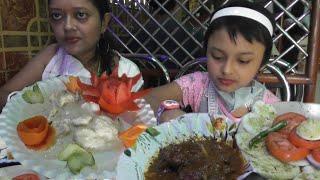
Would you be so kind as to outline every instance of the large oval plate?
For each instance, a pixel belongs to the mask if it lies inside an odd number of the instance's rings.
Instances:
[[[65,179],[76,178],[111,178],[116,175],[115,170],[116,164],[120,155],[122,152],[122,148],[112,150],[93,154],[96,160],[96,165],[98,163],[102,164],[93,174],[92,171],[84,172],[77,176],[72,175],[66,166],[66,162],[57,160],[57,155],[63,145],[70,142],[70,139],[62,139],[57,141],[56,145],[55,145],[47,151],[43,152],[35,151],[28,149],[25,146],[19,138],[16,130],[17,124],[21,121],[36,115],[43,115],[48,116],[49,111],[48,110],[51,106],[49,100],[49,96],[54,93],[65,90],[64,82],[67,80],[67,77],[60,77],[38,82],[37,82],[46,101],[42,104],[29,104],[22,99],[22,94],[25,90],[33,88],[32,86],[24,88],[22,91],[17,92],[5,106],[0,117],[0,138],[3,139],[16,160],[20,162],[25,167],[23,168],[31,169],[49,178],[61,178]],[[155,122],[155,118],[149,105],[147,105],[142,101],[136,101],[141,110],[137,112],[136,120],[144,122]],[[124,123],[125,126],[131,126],[127,123]],[[127,115],[123,118],[125,119],[129,116]],[[130,113],[131,117],[132,113]]]
[[[209,117],[207,113],[190,113],[182,116],[173,121],[165,123],[155,127],[160,133],[158,136],[153,137],[146,133],[141,134],[138,139],[135,148],[130,149],[131,155],[130,157],[124,154],[121,155],[117,166],[117,180],[127,180],[144,179],[144,172],[148,167],[152,156],[156,155],[160,148],[164,147],[171,143],[180,142],[191,137],[197,136],[201,137],[206,136],[212,136],[212,126]]]
[[[243,117],[243,122],[244,122],[255,117],[259,117],[265,120],[265,125],[260,126],[256,131],[249,133],[248,129],[243,126],[249,126],[244,123],[240,124],[236,137],[238,145],[243,152],[244,156],[249,160],[252,167],[252,171],[259,174],[264,177],[270,179],[292,179],[296,177],[302,177],[307,173],[311,177],[320,173],[320,171],[302,171],[305,169],[312,169],[307,161],[301,161],[289,163],[283,163],[268,153],[264,141],[258,144],[257,143],[257,147],[250,149],[248,146],[249,141],[258,133],[262,131],[266,128],[271,126],[273,119],[274,118],[264,119],[265,115],[262,113],[257,112],[253,112]],[[298,113],[304,115],[308,119],[315,119],[320,120],[320,104],[305,103],[299,102],[279,102],[272,105],[276,111],[276,115],[270,115],[273,117],[289,112],[293,112]]]

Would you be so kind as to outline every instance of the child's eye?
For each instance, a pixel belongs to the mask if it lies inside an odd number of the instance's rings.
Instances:
[[[239,63],[242,64],[247,64],[251,61],[249,60],[239,60]]]
[[[52,12],[50,15],[52,20],[58,21],[59,20],[62,18],[62,14],[58,12]]]
[[[88,14],[83,12],[77,12],[76,17],[81,20],[86,19],[88,16]]]
[[[216,60],[222,60],[224,58],[222,56],[218,56],[211,54],[212,58]]]

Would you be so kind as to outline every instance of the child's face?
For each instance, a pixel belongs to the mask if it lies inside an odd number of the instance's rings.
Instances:
[[[256,41],[254,41],[251,43],[244,38],[241,34],[237,33],[236,43],[230,38],[228,32],[224,29],[220,29],[210,36],[208,42],[207,54],[208,60],[207,65],[210,78],[212,79],[218,89],[225,92],[233,92],[241,87],[248,86],[255,76],[259,68],[263,58],[265,49],[264,45]]]
[[[91,2],[90,0],[51,0],[49,7],[49,13],[50,23],[52,27],[54,34],[59,45],[65,48],[68,53],[80,59],[84,58],[88,58],[95,52],[96,44],[100,38],[101,28],[101,22],[98,10]]]

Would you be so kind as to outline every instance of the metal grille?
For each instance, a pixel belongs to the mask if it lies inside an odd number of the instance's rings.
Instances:
[[[169,58],[161,60],[168,69],[173,68],[180,69],[188,62],[204,55],[202,51],[202,38],[208,24],[210,16],[215,8],[227,2],[222,0],[152,0],[153,4],[149,0],[145,1],[133,0],[129,1],[113,0],[113,20],[114,22],[109,30],[113,33],[123,48],[122,52],[135,53],[144,53],[156,57],[163,54]],[[317,20],[316,18],[310,18],[312,7],[319,7],[319,0],[309,1],[311,0],[256,0],[266,8],[274,13],[277,24],[274,39],[274,48],[270,62],[280,68],[288,77],[289,82],[297,89],[298,84],[307,85],[316,82],[312,75],[316,69],[311,67],[315,65],[319,55],[314,48],[318,46],[308,46],[308,42],[311,42],[310,37],[318,36],[314,26],[311,32],[311,27]],[[262,81],[269,82],[273,82],[277,79],[269,75],[267,71],[262,70]],[[308,93],[314,94],[314,88],[306,86]],[[316,17],[319,10],[312,8]],[[176,5],[173,9],[170,3],[173,1]],[[314,97],[307,97],[306,101],[310,101]],[[312,59],[309,55],[312,54]]]

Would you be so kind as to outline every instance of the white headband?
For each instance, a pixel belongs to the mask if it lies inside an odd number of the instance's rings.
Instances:
[[[251,9],[250,8],[240,7],[228,7],[220,10],[215,13],[210,22],[211,23],[216,19],[220,17],[227,16],[240,16],[248,18],[256,21],[260,23],[265,26],[268,30],[271,36],[273,35],[273,28],[272,24],[268,18],[266,16],[259,12]]]

